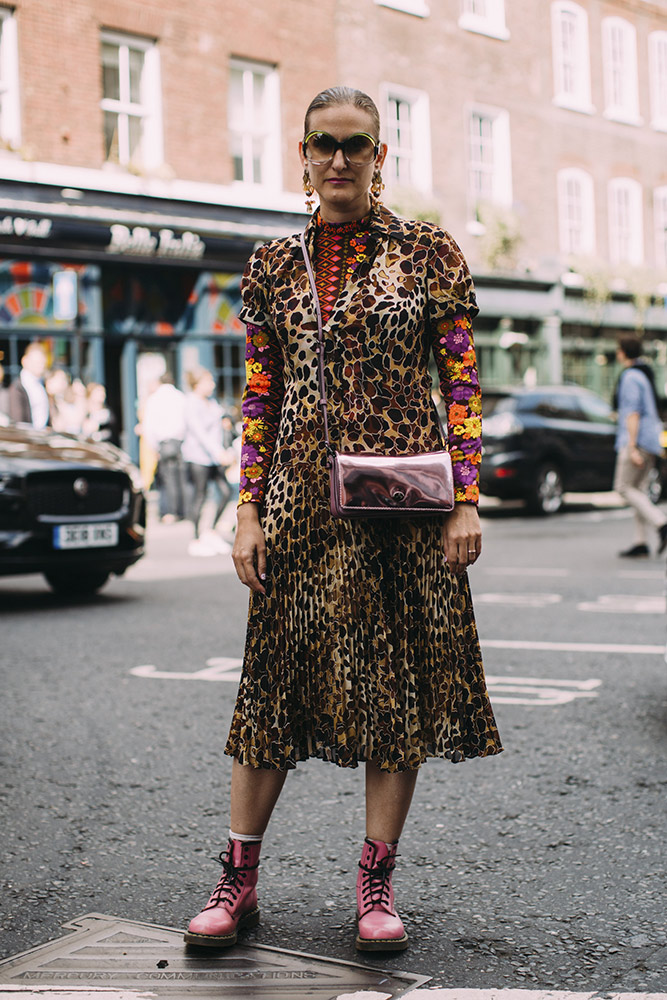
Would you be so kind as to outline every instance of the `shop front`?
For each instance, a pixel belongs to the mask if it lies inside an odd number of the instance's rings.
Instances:
[[[240,280],[247,258],[258,243],[302,229],[304,219],[299,215],[96,192],[86,192],[0,182],[0,359],[6,384],[20,373],[20,358],[28,343],[37,339],[45,345],[51,366],[65,369],[72,379],[102,383],[119,424],[121,445],[137,460],[138,444],[135,429],[145,396],[156,379],[167,371],[184,388],[188,371],[201,364],[213,371],[220,400],[231,413],[237,411],[244,382],[244,328],[239,320]]]

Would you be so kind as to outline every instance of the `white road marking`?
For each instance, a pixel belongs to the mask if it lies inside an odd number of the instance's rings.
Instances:
[[[520,567],[516,566],[500,567],[489,567],[480,565],[475,567],[475,572],[498,576],[537,577],[566,578],[572,575],[572,571],[566,568],[548,567]],[[659,569],[644,569],[642,570],[618,570],[612,575],[620,579],[637,579],[662,581],[665,577],[665,570]]]
[[[566,568],[523,567],[511,566],[513,567],[481,567],[486,574],[509,576],[532,576],[567,577],[571,575],[571,571]]]
[[[541,608],[562,602],[562,595],[555,593],[506,593],[483,593],[475,595],[475,604],[484,603],[491,604]]]
[[[162,671],[153,665],[141,665],[133,668],[129,671],[134,676],[153,679],[219,681],[238,682],[241,676],[240,668],[243,660],[234,658],[212,658],[206,661],[206,668],[193,672]]]
[[[612,595],[600,595],[593,601],[580,602],[576,606],[578,611],[626,614],[664,614],[667,609],[665,595],[636,595],[614,594]],[[563,599],[561,594],[546,592],[518,593],[505,592],[499,593],[488,592],[476,594],[475,604],[537,608],[543,608],[560,603]]]
[[[657,580],[662,581],[665,577],[665,570],[623,570],[618,572],[615,574],[618,578],[629,579],[636,579]]]
[[[627,654],[632,655],[665,655],[665,645],[644,645],[599,643],[557,642],[521,640],[495,640],[481,638],[481,646],[489,648],[535,651]]]
[[[595,612],[621,614],[664,614],[667,609],[665,595],[628,595],[615,594],[611,595],[599,595],[595,601],[578,603],[577,610],[587,612]]]
[[[491,676],[487,675],[486,680],[493,703],[539,706],[559,705],[568,703],[578,698],[597,698],[596,689],[603,683],[595,678],[583,681]]]
[[[579,681],[573,680],[533,678],[491,675],[485,678],[493,699],[497,703],[538,706],[561,705],[583,697],[597,697],[595,689],[603,683],[596,679]],[[147,679],[170,680],[178,680],[238,683],[241,676],[239,668],[242,664],[241,659],[221,658],[212,658],[206,661],[206,668],[196,671],[163,671],[152,665],[140,665],[129,670],[133,676]]]

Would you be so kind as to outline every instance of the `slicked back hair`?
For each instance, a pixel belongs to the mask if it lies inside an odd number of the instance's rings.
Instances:
[[[342,86],[335,86],[320,92],[311,102],[306,112],[304,126],[304,136],[309,133],[309,119],[312,113],[318,110],[335,106],[351,105],[367,112],[373,123],[373,132],[375,139],[379,141],[380,135],[380,119],[377,107],[372,99],[362,91],[353,88]]]

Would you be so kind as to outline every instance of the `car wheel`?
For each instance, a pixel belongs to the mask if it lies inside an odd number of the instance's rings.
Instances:
[[[49,585],[56,593],[64,595],[81,596],[93,594],[104,586],[108,580],[110,575],[108,571],[96,571],[77,573],[52,571],[44,574]]]
[[[560,510],[563,504],[563,495],[564,489],[562,475],[558,467],[552,463],[544,463],[537,471],[532,488],[526,499],[527,506],[532,512],[542,515],[554,514]]]
[[[662,462],[659,462],[651,471],[648,481],[647,493],[651,501],[655,504],[659,503],[665,496],[665,489],[666,473]]]

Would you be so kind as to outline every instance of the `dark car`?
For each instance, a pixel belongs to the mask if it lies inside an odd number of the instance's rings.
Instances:
[[[0,576],[41,572],[55,591],[73,594],[91,593],[101,588],[112,574],[120,575],[143,555],[146,516],[145,501],[138,472],[124,453],[110,444],[96,444],[68,435],[11,425],[0,427]]]
[[[487,495],[505,499],[523,499],[532,511],[543,514],[555,513],[562,507],[564,492],[590,492],[612,490],[615,461],[616,421],[609,405],[591,391],[575,386],[550,386],[530,388],[488,389],[483,395],[483,451],[480,488]]]

